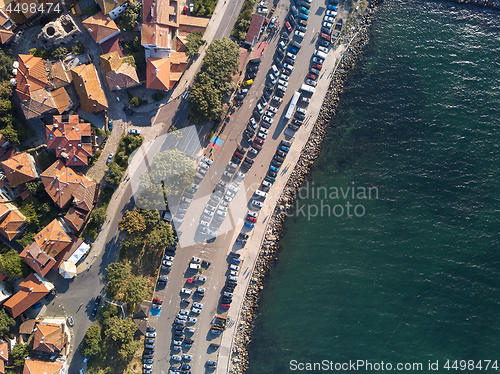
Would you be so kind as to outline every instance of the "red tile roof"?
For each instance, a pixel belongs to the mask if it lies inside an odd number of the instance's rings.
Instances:
[[[100,44],[102,55],[113,52],[117,52],[121,58],[123,55],[119,43],[122,39],[121,33],[111,38]]]
[[[116,51],[108,54],[100,56],[101,63],[104,68],[108,85],[111,90],[121,89],[135,86],[141,83],[140,82],[137,73],[136,68],[126,62],[126,59],[120,57]]]
[[[50,255],[40,249],[39,245],[35,241],[30,245],[26,246],[19,256],[22,258],[25,263],[29,266],[38,274],[43,277],[53,268],[57,261]]]
[[[61,160],[58,160],[40,175],[46,191],[59,208],[65,207],[72,199],[75,205],[81,209],[91,211],[93,207],[97,188],[97,183],[84,175],[75,171],[71,168],[66,166]]]
[[[146,87],[151,89],[166,90],[172,89],[179,80],[187,66],[188,57],[182,52],[171,52],[170,57],[168,58],[147,58]]]
[[[23,374],[63,374],[63,364],[59,362],[54,362],[44,361],[36,359],[30,358],[26,358],[23,370]]]
[[[7,178],[11,187],[17,186],[18,185],[38,178],[38,174],[36,170],[35,165],[34,158],[27,153],[23,152],[24,153],[19,153],[12,156],[8,159],[2,162],[1,164],[5,172]]]
[[[179,27],[179,1],[173,0],[143,0],[143,23],[155,23],[170,26]]]
[[[66,333],[64,331],[64,324],[46,323],[43,322],[36,325],[35,336],[34,335],[33,348],[34,350],[43,352],[52,353],[61,353],[65,347],[68,342]]]
[[[50,289],[40,280],[36,274],[32,273],[20,283],[20,290],[6,301],[4,305],[5,310],[14,318],[15,318],[27,309],[33,305],[49,293]]]
[[[89,17],[82,22],[84,26],[89,32],[91,36],[96,43],[100,43],[106,40],[112,35],[120,31],[119,29],[114,21],[109,17],[105,15],[101,12]]]
[[[0,359],[6,362],[8,361],[9,355],[8,346],[7,342],[2,341],[1,343],[0,341]]]
[[[46,125],[47,148],[55,150],[57,157],[64,158],[67,166],[84,166],[88,165],[89,158],[92,157],[93,152],[91,126],[90,123],[81,123],[78,115],[73,115],[69,116],[53,116],[53,125]],[[66,117],[68,121],[64,123],[62,119]]]
[[[75,88],[80,99],[81,108],[84,113],[99,112],[106,110],[108,106],[107,100],[96,70],[93,64],[83,64],[71,69],[72,78]]]
[[[70,236],[66,231],[64,227],[58,219],[55,219],[50,223],[38,233],[35,235],[34,240],[40,249],[51,256],[55,257],[64,249],[71,244],[72,240]]]

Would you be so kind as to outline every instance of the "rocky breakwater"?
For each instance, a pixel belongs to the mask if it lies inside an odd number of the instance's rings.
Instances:
[[[267,227],[267,231],[262,244],[252,275],[242,307],[232,346],[231,359],[228,373],[235,374],[244,373],[248,367],[248,352],[247,347],[250,341],[252,329],[255,322],[260,294],[264,288],[263,283],[270,268],[277,259],[277,254],[279,250],[279,239],[288,210],[292,208],[298,190],[308,178],[312,165],[319,156],[321,145],[332,117],[335,113],[340,94],[349,70],[355,62],[357,56],[362,50],[368,39],[368,31],[371,15],[376,4],[372,1],[372,5],[354,19],[355,24],[346,34],[343,38],[346,50],[336,67],[316,122],[296,164],[283,190]]]

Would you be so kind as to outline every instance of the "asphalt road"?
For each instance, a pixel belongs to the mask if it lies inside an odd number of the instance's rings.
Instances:
[[[266,174],[270,162],[281,140],[285,138],[283,134],[287,124],[284,114],[293,95],[301,86],[309,69],[310,59],[315,49],[320,24],[326,7],[313,2],[307,33],[303,41],[297,40],[303,45],[297,56],[293,72],[290,77],[288,88],[271,127],[263,149],[255,158],[254,166],[247,172],[244,182],[234,201],[230,205],[229,230],[220,236],[212,243],[201,243],[178,248],[167,286],[157,292],[157,296],[165,300],[161,317],[150,317],[150,324],[157,327],[158,334],[154,368],[154,372],[167,372],[171,364],[178,366],[175,361],[170,361],[171,355],[180,353],[172,351],[173,322],[180,309],[191,309],[180,302],[182,298],[188,298],[179,292],[183,287],[195,289],[197,285],[186,284],[187,278],[192,277],[197,272],[188,270],[190,259],[195,256],[212,263],[209,269],[202,274],[208,278],[206,284],[200,284],[207,289],[201,302],[205,305],[195,325],[187,324],[196,328],[196,333],[186,335],[196,341],[188,351],[183,347],[183,352],[194,356],[190,363],[193,373],[212,372],[205,365],[206,360],[216,360],[217,352],[208,347],[211,342],[219,342],[220,338],[210,333],[210,323],[215,315],[231,316],[235,320],[237,316],[219,306],[219,299],[228,271],[228,253],[232,250],[241,252],[244,260],[244,250],[234,242],[238,234],[242,229],[243,220],[249,207],[248,202],[256,197],[252,195]],[[181,225],[181,244],[184,235],[191,235],[198,223],[202,211],[208,201],[212,186],[219,181],[222,168],[228,163],[237,145],[248,146],[242,139],[242,134],[262,93],[282,29],[271,39],[266,54],[262,58],[259,72],[243,103],[232,116],[222,135],[224,142],[220,150],[214,150],[214,163],[209,170],[219,169],[210,177],[205,178]],[[279,5],[275,12],[282,25],[288,10],[288,3]],[[250,277],[249,267],[243,262],[241,266],[240,277]],[[188,297],[192,299],[199,301],[197,297]],[[270,105],[277,105],[274,101]],[[262,222],[263,216],[258,219]]]

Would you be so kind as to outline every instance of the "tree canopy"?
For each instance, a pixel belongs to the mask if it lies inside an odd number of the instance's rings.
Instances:
[[[82,343],[80,347],[80,351],[84,357],[91,357],[99,355],[101,352],[102,343],[101,328],[100,324],[93,324],[88,328],[86,332]]]
[[[21,277],[25,274],[26,270],[26,265],[22,259],[20,258],[18,253],[15,250],[9,249],[0,254],[0,268],[5,275],[11,277]]]
[[[139,233],[144,231],[146,228],[145,218],[136,207],[131,211],[126,211],[126,212],[122,219],[119,220],[119,226],[120,230],[125,231],[129,234]]]
[[[205,72],[197,73],[195,81],[192,86],[188,100],[190,110],[190,114],[193,121],[199,123],[204,123],[215,120],[222,111],[222,102],[223,96],[220,90],[218,90],[215,86],[214,80]]]
[[[0,336],[2,336],[8,332],[9,332],[10,328],[16,325],[16,323],[14,319],[8,315],[4,309],[0,309]]]
[[[138,2],[130,2],[122,16],[121,19],[120,25],[128,31],[131,31],[135,26],[137,19],[139,18],[142,6],[142,3]]]
[[[185,54],[190,57],[194,57],[199,51],[200,47],[204,45],[206,42],[203,38],[203,34],[200,32],[193,32],[195,33],[191,33],[186,37],[187,41],[185,47]]]

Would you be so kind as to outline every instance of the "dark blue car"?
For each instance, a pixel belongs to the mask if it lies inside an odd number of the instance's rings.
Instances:
[[[291,46],[289,46],[288,49],[288,51],[294,54],[297,54],[298,52],[299,51]]]

